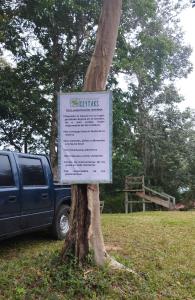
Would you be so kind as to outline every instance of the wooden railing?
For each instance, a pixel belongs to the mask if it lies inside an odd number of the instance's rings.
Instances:
[[[132,192],[135,191],[143,191],[144,189],[144,176],[134,177],[130,176],[126,176],[125,179],[125,190],[132,191]]]
[[[172,205],[174,209],[175,207],[175,197],[172,196],[163,192],[161,193],[154,190],[145,186],[143,188],[145,193],[149,193],[148,192],[155,196],[158,196],[169,203],[169,207],[172,208]]]
[[[104,201],[100,201],[100,213],[104,212],[103,211],[104,205]]]
[[[170,209],[174,209],[175,207],[175,199],[174,197],[163,192],[162,193],[150,188],[146,187],[145,184],[144,180],[144,176],[135,177],[131,176],[126,176],[125,179],[125,189],[123,190],[125,193],[125,211],[128,212],[128,206],[130,203],[130,208],[132,212],[132,204],[139,201],[129,200],[128,198],[128,194],[129,192],[134,194],[142,198],[143,210],[145,210],[145,203],[148,202],[152,203],[153,202],[159,205],[166,207]]]

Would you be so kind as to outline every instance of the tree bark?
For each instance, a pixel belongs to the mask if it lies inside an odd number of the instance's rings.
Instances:
[[[73,253],[79,262],[81,262],[85,259],[86,253],[89,252],[88,233],[90,221],[90,212],[89,212],[86,199],[87,199],[87,193],[85,185],[79,185],[79,187],[76,185],[72,185],[72,202],[70,214],[70,218],[69,220],[71,224],[69,232],[67,236],[66,241],[62,250],[62,257],[65,259],[68,253]]]
[[[57,132],[57,122],[56,118],[57,100],[57,92],[59,92],[58,88],[56,93],[55,91],[54,93],[52,103],[52,109],[51,124],[51,128],[50,137],[49,146],[50,154],[51,166],[54,174],[54,178],[56,178],[56,172],[57,158],[57,154],[55,148],[56,144]]]
[[[51,128],[49,145],[50,155],[51,165],[55,181],[58,177],[57,170],[57,153],[56,149],[57,129],[57,100],[58,94],[60,91],[61,85],[60,80],[60,76],[59,72],[58,72],[61,60],[63,59],[59,44],[59,33],[56,27],[53,30],[52,43],[53,41],[52,54],[52,59],[55,67],[56,67],[52,74],[53,76],[52,80],[53,82],[53,94],[52,105],[51,110],[52,108],[51,123]]]
[[[117,36],[118,34],[118,30],[120,19],[121,14],[122,0],[114,0],[110,1],[108,0],[104,0],[97,33],[95,49],[93,54],[87,71],[85,80],[84,91],[98,91],[105,90],[107,79],[112,62],[116,45]]]
[[[82,262],[87,256],[89,249],[89,239],[91,243],[97,265],[103,265],[106,258],[106,254],[101,227],[100,212],[99,189],[99,185],[91,184],[87,185],[81,185],[73,186],[72,191],[72,198],[70,222],[70,230],[67,236],[62,252],[62,257],[64,260],[69,250],[73,250],[79,262]],[[87,70],[83,91],[100,91],[105,90],[107,79],[112,62],[115,49],[121,13],[122,0],[104,0],[97,33],[95,49],[91,59],[91,61]],[[74,218],[80,219],[80,224]],[[76,248],[80,249],[77,254]],[[81,230],[82,234],[78,235]],[[80,251],[83,255],[79,255]],[[82,226],[81,229],[77,227]],[[84,237],[85,243],[83,240]]]

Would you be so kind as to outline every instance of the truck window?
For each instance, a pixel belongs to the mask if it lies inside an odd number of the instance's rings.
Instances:
[[[7,155],[0,155],[0,187],[14,186],[15,185],[14,182],[11,166],[9,158]]]
[[[19,165],[21,170],[22,180],[24,186],[45,185],[46,185],[46,183],[43,169],[42,164],[40,159],[31,158],[19,157]]]

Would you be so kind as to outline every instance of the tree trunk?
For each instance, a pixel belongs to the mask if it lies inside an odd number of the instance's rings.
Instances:
[[[57,100],[58,94],[60,91],[61,86],[60,81],[60,75],[58,71],[62,58],[62,54],[60,50],[59,43],[59,34],[55,27],[53,30],[52,43],[53,41],[52,54],[52,59],[54,63],[55,69],[52,80],[53,82],[53,97],[52,104],[51,129],[49,145],[50,155],[51,165],[55,181],[56,180],[58,179],[57,168],[58,163],[57,158],[56,144],[57,134]]]
[[[89,239],[95,256],[95,260],[98,265],[103,265],[105,261],[106,255],[101,227],[100,214],[99,185],[90,184],[88,185],[77,185],[72,187],[72,201],[71,205],[70,228],[71,228],[66,238],[62,253],[62,258],[64,259],[69,251],[73,250],[78,261],[78,262],[82,262],[88,254],[89,248]],[[95,48],[86,75],[83,91],[100,91],[105,90],[107,80],[115,49],[121,12],[122,0],[104,0],[97,33]]]
[[[90,223],[90,212],[88,209],[86,198],[87,200],[87,194],[86,185],[72,185],[72,202],[70,216],[69,220],[71,225],[70,229],[65,242],[64,247],[62,251],[62,255],[65,259],[65,255],[70,254],[68,253],[73,253],[80,263],[82,262],[89,250],[88,236],[88,232]]]
[[[55,148],[56,144],[57,132],[57,123],[56,118],[57,96],[57,92],[59,92],[59,90],[57,90],[57,91],[53,96],[52,108],[51,125],[50,139],[49,144],[50,155],[51,165],[54,177],[55,179],[56,177],[56,172],[57,158],[57,154]]]

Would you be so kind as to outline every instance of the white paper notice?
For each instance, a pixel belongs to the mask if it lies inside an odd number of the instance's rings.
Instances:
[[[111,92],[83,92],[79,93],[59,94],[59,127],[59,149],[59,167],[60,181],[63,183],[108,183],[112,182],[112,101]]]

